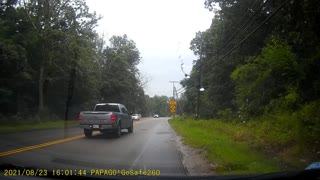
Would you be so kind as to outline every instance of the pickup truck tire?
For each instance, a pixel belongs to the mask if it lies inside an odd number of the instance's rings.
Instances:
[[[92,131],[84,129],[84,132],[85,136],[89,138],[92,137]]]
[[[121,124],[119,123],[117,130],[115,131],[115,135],[118,139],[121,135]]]
[[[131,133],[133,132],[133,121],[132,121],[131,125],[128,129],[128,132]]]

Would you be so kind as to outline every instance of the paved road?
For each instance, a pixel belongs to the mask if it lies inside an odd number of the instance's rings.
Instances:
[[[65,129],[56,129],[0,135],[0,163],[6,163],[50,169],[69,169],[76,170],[85,169],[88,171],[92,169],[141,170],[160,170],[161,175],[175,175],[182,176],[186,175],[179,152],[175,143],[174,135],[170,126],[167,122],[168,118],[144,118],[134,124],[134,132],[130,135],[126,130],[122,130],[122,135],[119,139],[111,135],[106,136],[98,133],[93,138],[85,138],[82,134],[82,130],[76,127]],[[60,140],[66,137],[68,141]]]

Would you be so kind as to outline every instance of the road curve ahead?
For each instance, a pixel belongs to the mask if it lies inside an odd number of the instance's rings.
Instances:
[[[86,170],[89,176],[91,170],[106,170],[125,171],[130,170],[139,171],[144,170],[146,171],[155,170],[162,175],[185,176],[186,173],[182,164],[180,155],[176,145],[175,136],[172,131],[173,131],[168,123],[168,118],[144,118],[134,123],[134,131],[131,135],[127,130],[122,130],[122,135],[119,139],[111,135],[105,135],[98,133],[91,138],[85,138],[81,129],[73,127],[68,129],[68,137],[64,140],[66,129],[56,129],[0,135],[0,163],[7,163],[30,167],[28,166],[52,170],[70,170],[74,171],[81,170]]]

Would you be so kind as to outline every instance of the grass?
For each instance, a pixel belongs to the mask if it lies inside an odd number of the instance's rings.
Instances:
[[[191,145],[193,147],[206,151],[207,157],[216,167],[216,172],[223,175],[230,174],[248,174],[269,173],[290,170],[281,164],[282,159],[292,161],[291,163],[296,163],[297,159],[290,158],[300,152],[296,145],[289,148],[283,148],[282,151],[273,152],[268,154],[266,150],[281,145],[280,147],[284,147],[286,143],[291,141],[295,134],[289,133],[280,130],[274,125],[275,129],[271,128],[269,123],[248,123],[245,125],[240,123],[230,122],[226,122],[219,120],[194,120],[183,117],[169,120],[169,122],[179,135],[180,134],[184,139],[184,143]],[[301,164],[297,163],[295,168],[303,166]],[[294,128],[289,126],[288,126],[288,128]],[[284,123],[280,121],[279,123]]]
[[[66,125],[68,126],[77,124],[78,122],[74,120],[70,120],[66,122],[62,120],[58,120],[60,121],[51,121],[43,122],[27,123],[25,124],[19,123],[15,125],[1,125],[0,128],[0,133],[9,133],[27,131],[38,130],[56,128],[61,128],[65,126]]]

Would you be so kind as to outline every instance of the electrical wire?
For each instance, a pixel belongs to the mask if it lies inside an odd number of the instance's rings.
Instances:
[[[270,0],[266,0],[259,8],[260,9],[256,10],[254,14],[248,19],[247,20],[236,32],[232,34],[229,39],[225,41],[228,43],[224,43],[216,52],[217,55],[218,53],[223,51],[224,50],[225,50],[227,45],[231,45],[229,44],[240,34],[243,29],[244,31],[247,26],[253,19],[262,9],[269,1]]]
[[[227,52],[224,56],[220,58],[212,64],[210,66],[209,65],[207,69],[212,68],[212,66],[216,64],[220,61],[222,60],[227,56],[233,51],[237,48],[242,44],[251,36],[267,22],[278,12],[279,12],[279,11],[288,1],[289,0],[285,0],[280,6],[279,4],[279,7],[273,12],[261,23],[252,31],[243,39],[235,46]]]

